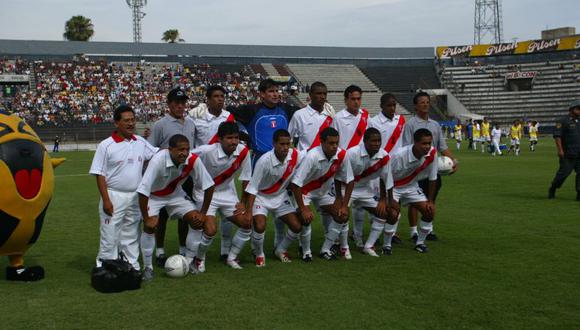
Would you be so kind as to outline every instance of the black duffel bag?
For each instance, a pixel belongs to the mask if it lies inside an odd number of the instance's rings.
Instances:
[[[118,259],[106,260],[101,260],[102,266],[93,268],[91,279],[91,285],[96,290],[103,293],[110,293],[121,292],[127,290],[135,290],[141,288],[141,272],[133,268],[133,267],[121,252]]]

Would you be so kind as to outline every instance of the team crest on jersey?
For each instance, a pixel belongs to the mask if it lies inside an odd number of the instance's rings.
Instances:
[[[271,120],[271,126],[272,128],[276,128],[277,127],[277,123],[275,119]]]

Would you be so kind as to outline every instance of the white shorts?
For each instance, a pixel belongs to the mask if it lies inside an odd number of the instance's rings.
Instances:
[[[196,210],[196,207],[193,201],[181,190],[177,195],[169,197],[158,197],[152,194],[149,198],[148,207],[148,212],[149,216],[158,216],[161,209],[165,207],[169,217],[176,216],[179,218],[183,218],[183,216],[189,212]]]
[[[379,196],[376,195],[372,189],[354,189],[349,202],[349,206],[353,208],[376,208],[377,204],[378,204]]]
[[[538,141],[538,138],[536,137],[530,137],[529,140],[530,142],[534,141]]]
[[[415,203],[424,202],[429,201],[425,195],[420,187],[416,184],[408,187],[403,187],[399,188],[395,187],[393,190],[393,197],[395,201],[400,202],[400,204],[404,206]]]
[[[334,193],[331,192],[321,196],[317,195],[313,196],[309,194],[303,196],[304,202],[306,206],[313,204],[317,207],[329,205],[333,205],[335,201],[335,197]]]
[[[520,143],[520,141],[517,137],[516,139],[512,138],[511,141],[511,145],[519,145]]]
[[[229,191],[223,191],[221,192],[214,192],[214,194],[206,215],[215,217],[218,212],[224,217],[228,218],[233,216],[236,209],[236,204],[240,202],[237,195]]]
[[[296,208],[290,200],[289,195],[285,192],[275,196],[257,194],[253,207],[252,212],[253,215],[262,215],[267,216],[269,211],[277,218],[281,217],[288,214],[296,212]]]

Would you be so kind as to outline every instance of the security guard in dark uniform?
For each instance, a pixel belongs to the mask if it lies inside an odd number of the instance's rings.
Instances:
[[[556,123],[556,128],[554,133],[554,137],[558,153],[560,166],[549,190],[548,198],[552,199],[555,198],[556,189],[560,188],[566,179],[574,169],[576,173],[576,200],[580,202],[580,100],[576,100],[571,103],[569,109],[569,115],[563,118]]]

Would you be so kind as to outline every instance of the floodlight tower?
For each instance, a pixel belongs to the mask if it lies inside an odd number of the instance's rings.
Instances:
[[[502,17],[501,0],[475,0],[474,38],[474,44],[491,43],[501,43],[503,36],[503,24]]]
[[[126,0],[127,5],[132,9],[133,17],[133,39],[135,43],[140,43],[142,39],[141,26],[141,20],[147,15],[141,9],[147,4],[147,0]]]

